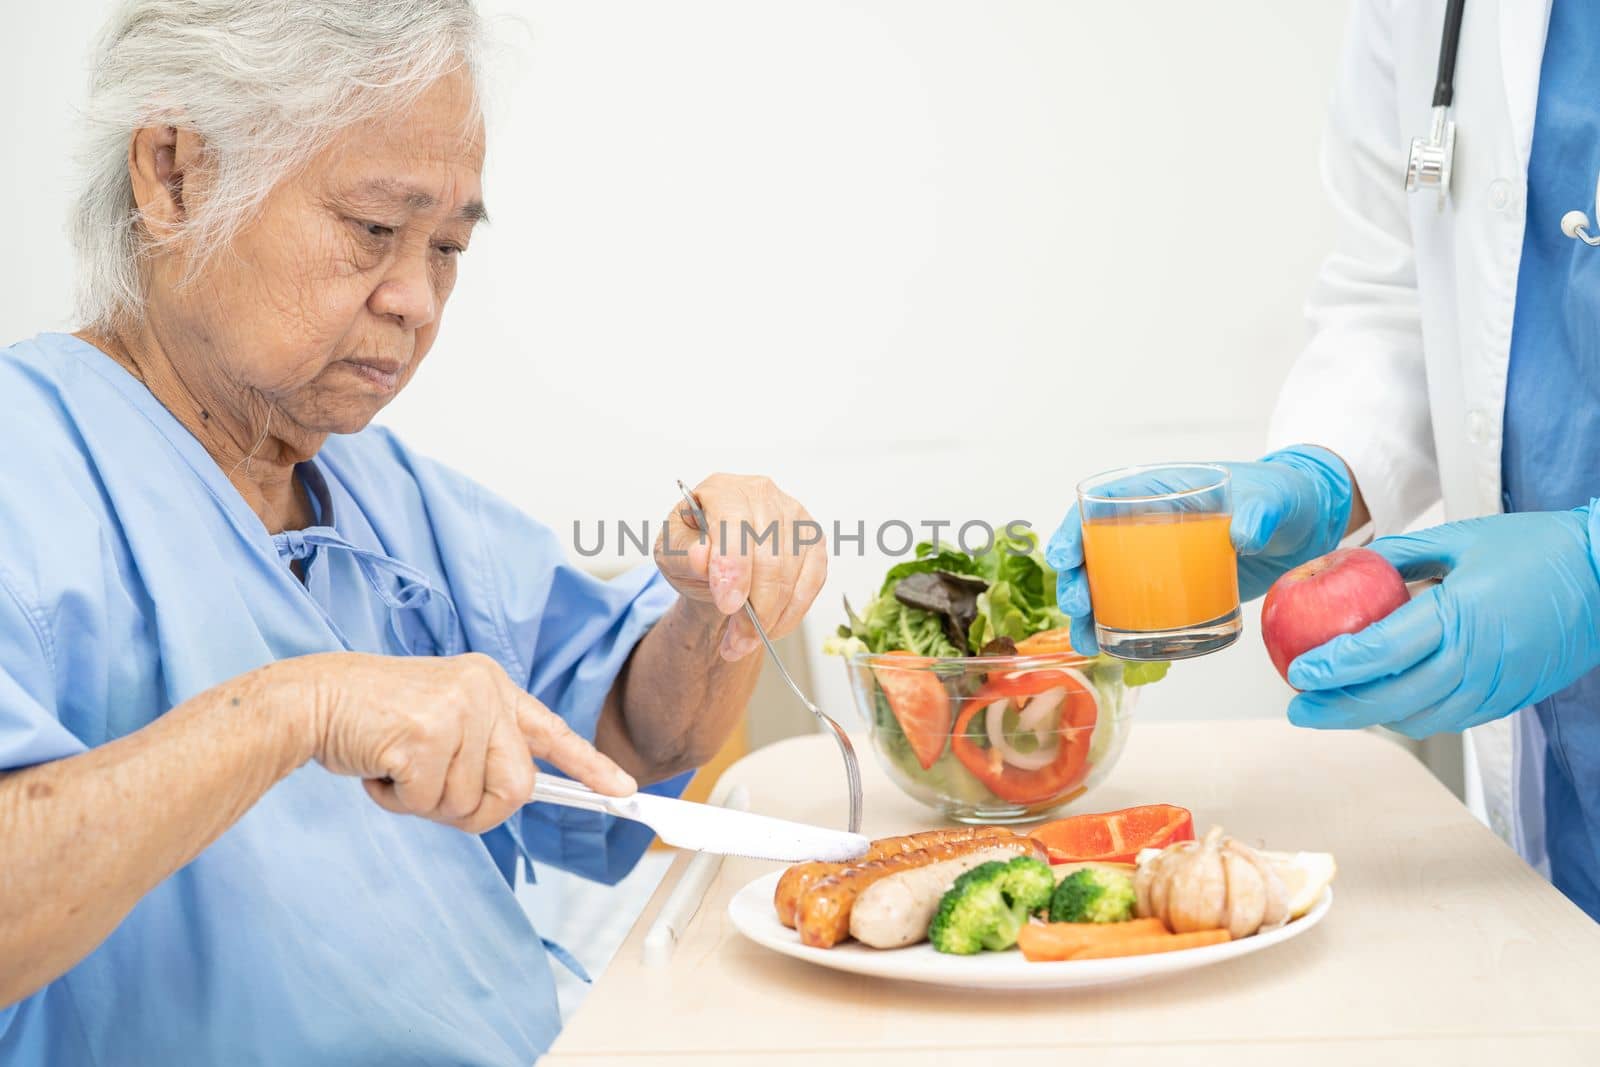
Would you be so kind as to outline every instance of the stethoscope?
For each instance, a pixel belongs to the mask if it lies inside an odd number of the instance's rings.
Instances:
[[[1449,0],[1445,14],[1435,86],[1432,101],[1432,120],[1428,139],[1412,138],[1406,172],[1406,188],[1409,193],[1426,188],[1435,188],[1438,195],[1438,208],[1441,212],[1447,202],[1452,173],[1457,128],[1450,115],[1453,98],[1453,81],[1465,0]]]
[[[1456,127],[1450,115],[1453,98],[1453,81],[1465,0],[1449,0],[1444,19],[1436,80],[1432,102],[1432,119],[1428,138],[1412,138],[1408,159],[1405,186],[1409,193],[1429,188],[1438,190],[1438,209],[1442,211],[1448,199],[1456,140]],[[1574,209],[1563,216],[1560,225],[1563,234],[1591,246],[1600,246],[1600,237],[1588,233],[1589,219],[1584,211]],[[1595,200],[1597,215],[1600,215],[1600,177],[1597,177]]]

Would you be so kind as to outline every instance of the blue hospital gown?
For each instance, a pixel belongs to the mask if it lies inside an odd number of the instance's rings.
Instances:
[[[69,335],[47,334],[0,352],[0,771],[71,756],[138,730],[180,702],[236,675],[281,658],[340,649],[405,656],[481,651],[591,740],[602,701],[637,641],[673,602],[674,593],[651,567],[605,584],[570,567],[552,532],[379,428],[333,439],[299,472],[315,501],[317,525],[272,537],[194,437],[133,377],[97,349]],[[506,827],[480,837],[378,809],[355,778],[333,776],[313,762],[281,781],[199,857],[154,888],[98,949],[34,996],[0,1011],[0,1062],[8,1065],[347,1064],[529,1064],[560,1028],[548,955],[512,893],[517,850]],[[513,820],[533,858],[605,882],[630,870],[650,840],[643,827],[604,816],[531,806]],[[74,867],[92,868],[98,844],[90,827]],[[304,584],[289,569],[295,558],[305,565]]]

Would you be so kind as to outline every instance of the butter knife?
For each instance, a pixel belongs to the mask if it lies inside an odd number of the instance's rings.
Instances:
[[[687,850],[786,862],[816,860],[843,862],[858,858],[866,852],[871,842],[863,835],[774,818],[724,807],[674,799],[641,792],[623,798],[596,793],[580,783],[542,773],[536,778],[532,801],[607,814],[646,824],[668,845]]]

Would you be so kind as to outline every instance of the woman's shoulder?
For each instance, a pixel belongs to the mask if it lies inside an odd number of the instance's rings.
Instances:
[[[0,576],[11,595],[34,605],[50,602],[61,588],[78,584],[85,571],[103,564],[104,534],[114,526],[103,486],[99,482],[72,405],[73,379],[83,368],[57,339],[67,335],[45,335],[0,349],[0,456],[4,456],[4,477],[0,479]]]
[[[91,371],[86,356],[110,363],[109,359],[85,342],[68,333],[42,333],[28,339],[20,340],[0,348],[0,396],[4,396],[6,419],[0,421],[0,432],[25,428],[39,430],[54,427],[65,430],[71,426],[71,397]]]
[[[6,413],[26,419],[48,409],[48,405],[40,405],[37,401],[60,397],[66,379],[71,373],[70,342],[79,343],[69,335],[45,333],[0,348],[0,384],[6,399]],[[0,424],[0,431],[14,419],[9,418]]]
[[[0,397],[4,398],[0,429],[0,454],[5,457],[6,478],[0,480],[0,506],[39,503],[63,495],[81,498],[82,490],[92,488],[92,467],[71,399],[73,380],[83,370],[60,339],[78,343],[67,335],[44,334],[0,349]]]

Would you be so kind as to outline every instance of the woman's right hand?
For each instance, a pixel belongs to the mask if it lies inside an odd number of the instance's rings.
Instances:
[[[1342,460],[1323,448],[1301,445],[1275,452],[1255,463],[1224,463],[1231,476],[1233,515],[1229,532],[1238,556],[1238,575],[1242,601],[1262,596],[1279,576],[1296,566],[1333,550],[1345,536],[1357,496],[1352,476]],[[1072,620],[1072,645],[1080,654],[1098,653],[1089,587],[1084,567],[1081,518],[1075,502],[1045,548],[1045,559],[1058,574],[1058,605]],[[1120,486],[1128,493],[1167,491],[1165,486]]]
[[[373,800],[390,812],[415,815],[477,834],[497,826],[530,800],[536,772],[533,759],[542,759],[600,792],[625,796],[638,788],[633,779],[540,702],[516,685],[495,660],[477,653],[451,657],[392,657],[353,653],[327,653],[283,661],[264,670],[265,677],[282,672],[286,697],[308,712],[311,756],[335,774],[360,777]]]

